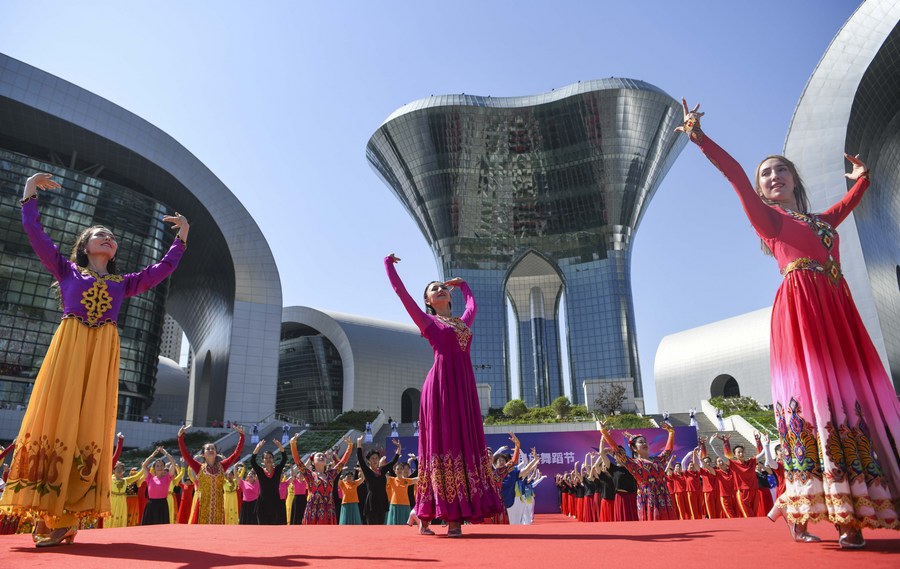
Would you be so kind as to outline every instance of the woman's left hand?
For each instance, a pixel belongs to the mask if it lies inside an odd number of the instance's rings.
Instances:
[[[448,287],[457,287],[463,283],[464,283],[464,279],[463,279],[459,277],[456,277],[444,282],[444,285]]]
[[[177,229],[178,231],[177,235],[184,241],[186,242],[190,226],[186,218],[176,211],[175,215],[167,216],[162,217],[164,222],[172,224],[172,229]]]
[[[845,174],[845,177],[851,180],[855,181],[862,177],[868,175],[868,170],[864,162],[860,161],[858,157],[860,155],[852,156],[845,153],[844,156],[853,166],[852,171]]]

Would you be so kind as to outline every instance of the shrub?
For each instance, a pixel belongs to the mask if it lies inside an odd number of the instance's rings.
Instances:
[[[565,396],[561,396],[551,401],[550,407],[556,414],[558,418],[564,418],[568,417],[572,410],[572,406],[570,400]]]
[[[519,399],[515,399],[508,402],[503,408],[503,414],[509,417],[516,418],[521,416],[528,412],[528,409],[522,400]]]

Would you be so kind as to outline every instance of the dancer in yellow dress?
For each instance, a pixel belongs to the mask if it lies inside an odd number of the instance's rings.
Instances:
[[[178,214],[162,218],[178,230],[177,238],[161,261],[136,273],[118,274],[116,265],[117,243],[113,231],[101,226],[90,227],[80,234],[68,259],[62,255],[40,224],[37,202],[38,190],[61,188],[49,173],[37,173],[26,181],[22,202],[22,218],[24,230],[32,247],[45,267],[57,281],[63,310],[62,322],[54,335],[34,384],[30,400],[17,437],[15,456],[0,506],[6,513],[30,515],[35,518],[34,538],[36,546],[43,547],[73,541],[79,518],[106,515],[110,510],[110,476],[117,409],[120,347],[116,322],[124,299],[147,291],[164,281],[175,269],[184,252],[189,226],[186,219]]]

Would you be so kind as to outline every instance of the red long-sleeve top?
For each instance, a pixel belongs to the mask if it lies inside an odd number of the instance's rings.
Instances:
[[[195,473],[199,473],[202,466],[199,462],[195,460],[185,445],[182,433],[178,438],[180,452],[186,463]],[[222,460],[222,464],[223,470],[227,470],[240,458],[244,443],[244,433],[240,431],[238,443],[233,453],[228,457]]]

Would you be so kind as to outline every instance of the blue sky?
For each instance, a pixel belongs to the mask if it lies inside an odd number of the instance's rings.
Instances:
[[[364,154],[367,140],[389,114],[405,103],[434,94],[461,93],[500,96],[537,94],[579,81],[614,76],[645,80],[675,97],[703,104],[705,130],[751,171],[765,155],[781,152],[794,108],[823,52],[860,2],[837,0],[726,2],[603,1],[305,2],[196,1],[192,2],[30,1],[4,2],[0,51],[110,100],[164,130],[205,163],[238,197],[263,230],[279,266],[285,305],[303,305],[398,321],[408,319],[383,275],[382,256],[395,251],[403,260],[398,269],[411,290],[437,277],[437,268],[427,244],[407,213],[369,167]],[[648,408],[656,410],[652,365],[660,340],[666,335],[771,305],[780,277],[773,259],[764,256],[731,188],[695,147],[689,144],[664,179],[635,236],[632,267],[638,343]]]

